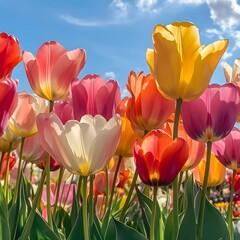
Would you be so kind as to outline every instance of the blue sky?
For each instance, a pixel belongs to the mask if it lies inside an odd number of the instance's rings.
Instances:
[[[240,1],[234,0],[136,0],[64,0],[23,0],[19,1],[7,0],[0,0],[0,6],[1,10],[0,19],[0,31],[13,35],[19,40],[21,49],[29,51],[35,55],[38,49],[44,42],[53,40],[57,41],[69,50],[80,48],[85,48],[87,55],[87,61],[85,67],[79,75],[79,79],[83,78],[86,74],[98,74],[107,80],[111,77],[117,79],[124,95],[128,76],[131,70],[138,72],[143,70],[146,75],[150,72],[146,62],[145,57],[146,49],[152,46],[152,30],[156,24],[162,24],[166,25],[176,21],[191,21],[199,28],[201,43],[205,45],[222,38],[229,38],[229,46],[227,51],[223,57],[214,74],[211,82],[223,84],[225,80],[222,67],[222,62],[226,61],[232,66],[236,58],[240,57]],[[18,90],[26,90],[32,92],[25,74],[23,63],[21,63],[15,68],[12,76],[19,79],[19,83]]]

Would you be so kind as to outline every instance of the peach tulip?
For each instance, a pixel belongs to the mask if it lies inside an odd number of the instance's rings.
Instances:
[[[102,170],[108,163],[115,152],[119,141],[121,130],[121,122],[120,118],[117,114],[108,121],[100,115],[93,116],[89,115],[85,115],[81,118],[80,122],[75,120],[69,120],[64,126],[55,113],[53,112],[49,114],[40,114],[37,118],[37,124],[39,132],[41,144],[49,154],[70,172],[83,176],[88,176],[96,173]]]
[[[11,74],[14,67],[22,60],[22,55],[21,57],[20,50],[19,41],[13,36],[6,34],[8,33],[3,32],[1,33],[0,34],[0,60],[1,58],[0,67],[0,80],[4,80],[6,78],[11,77]]]
[[[167,99],[158,91],[155,81],[152,75],[143,76],[145,75],[141,71],[137,77],[136,72],[132,71],[129,76],[128,81],[127,88],[131,94],[131,98],[128,100],[127,111],[127,117],[131,122],[133,130],[141,137],[144,135],[144,132],[147,132],[153,129],[159,129],[166,121],[169,117],[175,110],[175,102]]]
[[[176,138],[173,140],[171,136],[165,132],[161,130],[151,130],[142,140],[136,139],[134,145],[134,156],[137,170],[141,179],[145,184],[153,186],[162,186],[169,185],[175,178],[181,170],[186,161],[188,157],[188,146],[186,142],[183,138]]]
[[[83,79],[79,81],[77,80],[72,83],[71,91],[73,108],[74,116],[76,120],[80,120],[83,115],[88,114],[94,116],[98,114],[103,116],[107,121],[114,116],[116,108],[120,101],[120,88],[118,83],[114,80],[110,79],[109,81],[105,81],[98,75],[86,75]]]
[[[43,99],[39,97],[36,95],[32,95],[26,92],[23,91],[18,93],[18,104],[16,108],[9,121],[9,126],[12,131],[16,134],[23,138],[29,137],[37,133],[37,131],[36,118],[38,114],[43,112],[47,112],[48,110],[47,102]]]
[[[212,75],[220,59],[226,50],[228,45],[228,39],[216,41],[206,46],[200,45],[199,33],[198,28],[193,23],[187,22],[175,22],[166,26],[160,24],[155,26],[152,36],[153,40],[154,49],[148,49],[146,55],[147,61],[150,68],[151,72],[156,80],[159,91],[166,97],[173,100],[181,99],[185,101],[190,101],[200,96],[208,86]]]
[[[31,136],[25,139],[24,144],[24,146],[22,152],[22,158],[24,161],[33,163],[38,164],[42,162],[42,161],[46,159],[47,153],[43,148],[40,143],[39,136],[38,132],[37,134]],[[20,154],[20,145],[16,150],[17,153]]]
[[[41,97],[52,101],[61,100],[68,96],[69,92],[69,88],[71,83],[73,79],[77,77],[79,73],[85,65],[86,57],[85,51],[79,48],[79,49],[68,51],[61,45],[58,42],[52,41],[50,42],[46,42],[39,48],[35,58],[30,52],[24,51],[23,54],[23,60],[26,73],[31,87],[36,94]]]

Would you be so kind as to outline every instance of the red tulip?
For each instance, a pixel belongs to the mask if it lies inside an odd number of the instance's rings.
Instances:
[[[181,138],[177,138],[176,137],[174,141],[171,136],[165,132],[161,130],[152,130],[144,137],[142,141],[137,139],[134,144],[134,156],[137,170],[141,179],[145,184],[150,185],[158,185],[156,186],[169,185],[173,181],[179,172],[180,172],[188,157],[188,153],[189,151],[188,146],[185,140]]]

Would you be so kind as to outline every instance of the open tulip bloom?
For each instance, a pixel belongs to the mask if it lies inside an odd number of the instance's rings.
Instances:
[[[63,166],[71,172],[83,176],[88,176],[96,173],[102,170],[108,163],[115,152],[120,138],[121,128],[121,122],[120,118],[117,114],[108,121],[106,121],[100,114],[93,117],[90,115],[85,115],[81,118],[80,122],[75,120],[69,120],[64,126],[55,113],[51,113],[49,114],[40,114],[37,118],[37,124],[41,143],[45,150]]]

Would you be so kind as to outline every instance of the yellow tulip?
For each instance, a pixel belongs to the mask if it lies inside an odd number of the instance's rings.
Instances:
[[[146,58],[151,71],[155,78],[159,90],[166,98],[174,100],[179,99],[186,101],[190,101],[200,96],[208,86],[212,75],[218,63],[228,46],[228,40],[226,39],[216,41],[206,46],[200,45],[199,34],[198,28],[193,24],[189,22],[175,22],[167,26],[161,25],[154,26],[153,35],[153,41],[154,49],[147,49]]]
[[[216,157],[212,152],[211,154],[211,159],[209,173],[208,181],[207,186],[210,187],[214,187],[220,185],[225,179],[226,168]],[[203,183],[205,170],[206,164],[206,160],[207,159],[203,158],[195,169],[194,168],[193,175],[195,180],[202,185]],[[206,150],[205,152],[205,158],[206,156]]]

